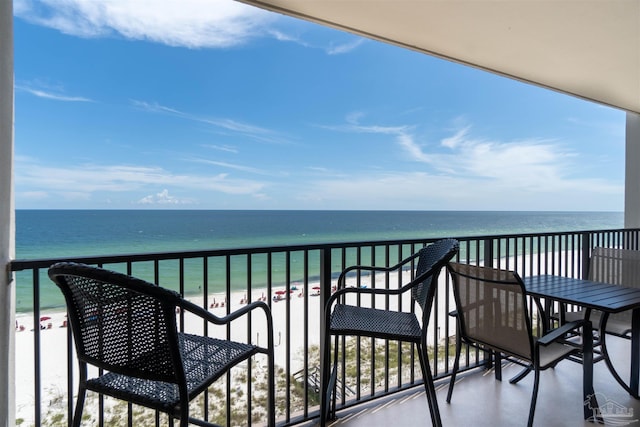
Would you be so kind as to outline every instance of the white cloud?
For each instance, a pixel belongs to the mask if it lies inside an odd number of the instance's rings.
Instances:
[[[324,42],[314,44],[305,40],[298,36],[289,34],[277,29],[270,28],[266,32],[278,41],[294,43],[307,48],[323,50],[327,55],[337,55],[350,53],[367,41],[367,39],[352,35],[348,36],[351,40],[343,43],[336,43],[330,42],[327,47]]]
[[[224,145],[222,146],[210,144],[203,144],[202,146],[206,148],[209,148],[215,150],[232,153],[237,154],[239,151],[235,148],[230,146]]]
[[[230,132],[240,134],[262,142],[277,143],[275,144],[286,143],[285,139],[273,130],[227,118],[212,118],[202,117],[155,103],[137,100],[131,100],[132,106],[151,113],[168,114],[188,120],[207,124],[226,132]]]
[[[284,21],[281,15],[232,0],[14,0],[14,15],[34,24],[55,29],[63,33],[84,38],[119,37],[193,49],[206,48],[226,48],[243,45],[254,39],[268,37],[281,42],[294,43],[303,47],[323,51],[328,55],[349,54],[368,40],[348,34],[348,42],[328,42],[322,39],[318,42],[307,41],[296,32],[300,28],[298,20]],[[285,21],[286,30],[275,27]],[[310,34],[311,40],[318,37],[314,34]]]
[[[336,45],[333,45],[326,49],[327,54],[332,55],[346,54],[356,49],[366,41],[366,40],[362,38],[357,39],[350,42]]]
[[[75,96],[71,96],[63,94],[58,91],[47,89],[37,88],[27,85],[15,85],[16,90],[27,92],[37,97],[59,101],[68,102],[94,102],[90,99],[85,97]]]
[[[26,191],[21,193],[21,197],[25,199],[32,200],[42,200],[46,199],[50,195],[45,191]]]
[[[195,158],[193,159],[189,159],[189,161],[221,167],[255,174],[262,175],[267,175],[274,176],[283,174],[274,171],[264,170],[248,166],[241,165],[225,162],[211,160],[199,158]]]
[[[422,151],[422,148],[415,143],[413,138],[411,135],[404,133],[400,133],[396,138],[397,143],[408,153],[412,160],[427,163],[431,161],[430,156]]]
[[[377,171],[370,167],[363,171],[345,172],[346,176],[325,176],[305,184],[304,188],[297,189],[295,198],[310,208],[329,208],[340,206],[352,209],[379,209],[381,200],[387,208],[410,209],[541,210],[621,210],[624,189],[623,182],[580,176],[579,155],[557,141],[536,139],[509,141],[485,140],[472,137],[469,125],[452,131],[452,135],[442,139],[439,144],[418,144],[413,126],[365,126],[358,124],[361,115],[355,113],[348,118],[349,125],[332,129],[356,133],[367,132],[390,136],[390,142],[398,145],[406,155],[403,171]],[[592,206],[593,199],[603,201],[600,206]]]
[[[479,180],[492,180],[496,182],[509,182],[534,191],[538,191],[549,183],[560,186],[574,174],[576,166],[570,161],[578,155],[556,141],[533,139],[507,142],[476,139],[470,136],[470,127],[465,127],[456,131],[452,136],[442,139],[440,145],[448,149],[447,151],[433,149],[428,152],[425,147],[434,146],[417,144],[415,137],[408,127],[398,131],[395,141],[404,151],[412,161],[427,164],[435,171],[452,176],[462,176]]]
[[[142,198],[137,202],[138,204],[149,205],[153,205],[157,204],[162,205],[170,205],[191,204],[191,200],[181,200],[177,198],[169,195],[169,189],[165,189],[159,193],[153,195],[149,195]]]
[[[470,128],[466,127],[457,131],[452,137],[445,138],[441,141],[442,146],[454,149],[458,147],[465,139]]]
[[[161,168],[126,165],[103,165],[89,164],[73,165],[62,167],[48,166],[32,159],[16,156],[16,197],[21,198],[27,196],[33,199],[37,194],[41,199],[46,195],[67,198],[89,198],[96,193],[135,194],[162,186],[168,190],[158,193],[150,199],[146,199],[146,195],[135,200],[145,200],[168,204],[173,203],[175,199],[169,196],[168,189],[179,190],[183,193],[196,194],[200,197],[210,197],[210,192],[238,195],[251,195],[260,193],[266,186],[264,182],[231,178],[227,174],[205,175],[176,174]],[[195,199],[182,199],[180,203]]]
[[[300,189],[291,198],[309,209],[333,208],[340,206],[346,209],[377,209],[458,210],[565,210],[570,211],[621,210],[623,186],[600,179],[566,179],[559,182],[540,182],[539,186],[523,187],[521,183],[502,179],[489,181],[472,177],[415,172],[389,172],[356,174],[344,179],[319,179],[305,185],[305,189]],[[592,206],[594,198],[602,202],[601,206]]]
[[[15,15],[32,23],[56,29],[67,34],[83,37],[102,37],[116,34],[129,39],[144,40],[175,46],[194,48],[229,47],[242,44],[253,37],[264,32],[263,27],[276,18],[277,15],[231,0],[57,0],[15,0]]]

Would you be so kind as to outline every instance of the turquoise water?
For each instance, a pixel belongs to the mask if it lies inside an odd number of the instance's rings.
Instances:
[[[615,212],[487,212],[433,211],[238,211],[62,210],[17,210],[16,215],[16,258],[23,259],[59,258],[64,257],[214,249],[380,240],[499,234],[535,233],[622,228],[624,214]],[[18,312],[31,310],[32,290],[25,284],[32,280],[20,272],[16,293]],[[61,307],[63,303],[58,290],[45,277],[42,281],[41,308]],[[178,265],[176,261],[162,262],[161,285],[176,288]],[[187,276],[187,292],[198,292],[203,282],[201,260]],[[266,258],[257,256],[253,261],[255,276],[251,285],[258,287],[266,283]],[[211,292],[224,290],[217,277],[224,274],[226,266],[213,263],[210,267],[209,280]],[[132,274],[149,280],[152,269],[151,264],[139,266]],[[276,279],[284,280],[284,259],[275,258]],[[243,271],[247,261],[239,260],[237,266],[232,265],[232,271]],[[241,289],[246,283],[246,277],[237,277],[235,287]],[[292,259],[294,273],[300,260]]]

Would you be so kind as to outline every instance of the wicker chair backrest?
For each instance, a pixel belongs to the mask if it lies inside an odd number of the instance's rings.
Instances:
[[[517,274],[511,271],[464,264],[451,263],[448,268],[452,276],[454,293],[462,337],[468,337],[471,341],[483,343],[493,348],[501,349],[505,352],[532,361],[533,354],[531,330],[523,283]]]
[[[459,244],[457,240],[453,239],[444,239],[435,242],[423,248],[419,251],[418,262],[416,269],[416,279],[433,268],[432,274],[428,275],[423,281],[416,286],[412,288],[412,297],[420,306],[423,312],[428,313],[438,284],[439,273],[446,263],[457,253]]]
[[[51,267],[48,274],[64,294],[79,359],[88,363],[116,373],[142,378],[177,383],[180,377],[176,370],[180,367],[175,312],[176,303],[180,300],[180,295],[147,282],[122,274],[75,263],[60,263]]]

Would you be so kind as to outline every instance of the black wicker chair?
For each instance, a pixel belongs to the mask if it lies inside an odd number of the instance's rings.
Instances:
[[[591,367],[593,358],[592,328],[590,321],[582,319],[562,326],[549,332],[543,336],[534,338],[526,300],[526,292],[521,279],[515,272],[466,264],[448,263],[447,268],[452,278],[458,325],[456,339],[456,354],[446,402],[450,403],[458,369],[462,345],[467,344],[495,354],[495,371],[496,379],[501,380],[501,368],[503,355],[507,356],[510,360],[526,368],[509,381],[515,384],[533,370],[535,376],[527,426],[532,427],[537,399],[540,371],[554,366],[561,360],[575,354],[582,354],[586,368]],[[563,341],[567,334],[574,333],[581,328],[585,335],[581,346]],[[585,384],[592,384],[592,371],[588,368],[585,374]],[[540,310],[541,305],[536,301]]]
[[[189,402],[205,390],[232,367],[258,353],[268,355],[268,408],[268,426],[275,426],[274,401],[274,353],[271,312],[264,302],[255,302],[221,318],[184,299],[177,293],[123,274],[77,263],[57,263],[49,268],[49,276],[62,291],[65,297],[79,364],[79,389],[73,421],[73,426],[80,427],[86,389],[168,413],[171,426],[174,418],[179,418],[181,427],[191,423],[204,426],[215,425],[205,421],[189,417]],[[268,332],[268,344],[265,349],[254,345],[179,332],[177,328],[176,313],[184,309],[214,324],[223,325],[255,309],[263,310]],[[87,364],[101,368],[97,377],[88,379]]]
[[[455,256],[458,250],[458,242],[453,239],[444,239],[429,245],[392,267],[354,266],[345,269],[339,277],[336,291],[328,300],[325,306],[324,354],[322,360],[321,425],[325,425],[327,420],[335,417],[338,346],[338,336],[351,336],[379,338],[413,343],[417,346],[431,418],[434,426],[442,426],[427,352],[426,333],[439,273],[446,263]],[[384,272],[399,271],[414,264],[417,259],[417,267],[413,280],[398,289],[358,288],[346,287],[346,278],[349,273],[355,271]],[[422,311],[422,323],[414,312],[392,311],[345,304],[344,297],[349,293],[376,295],[400,295],[410,291],[413,302],[418,304]],[[330,368],[332,335],[335,339],[333,369]]]

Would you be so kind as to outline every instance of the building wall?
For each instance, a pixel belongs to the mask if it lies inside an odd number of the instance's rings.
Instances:
[[[12,1],[0,1],[0,388],[0,427],[10,427],[15,425],[15,310],[15,283],[11,279],[8,268],[9,261],[15,257],[15,231],[13,185],[14,87],[13,34],[13,22]]]
[[[626,228],[636,228],[640,227],[640,114],[632,113],[628,112],[626,116],[626,141],[625,164],[625,206],[624,223]]]

